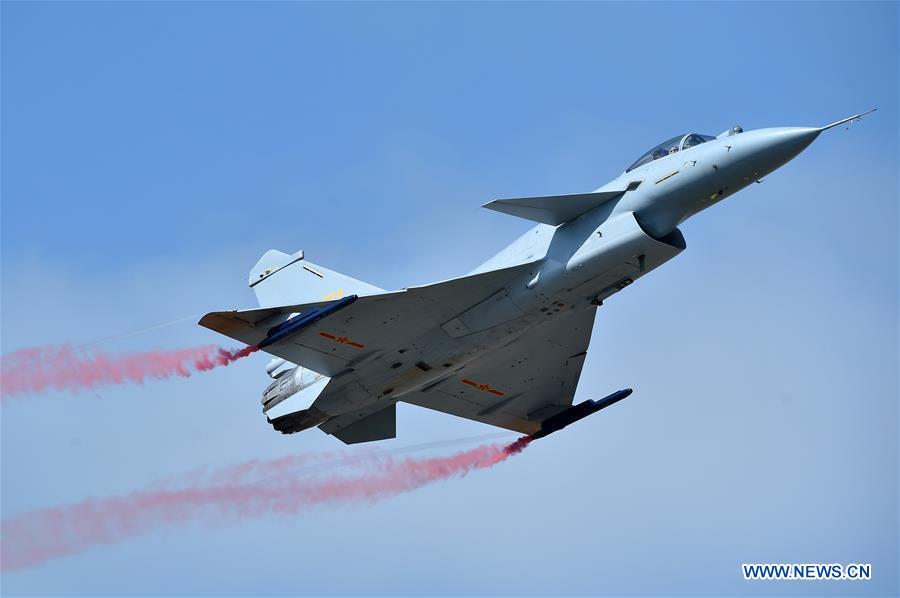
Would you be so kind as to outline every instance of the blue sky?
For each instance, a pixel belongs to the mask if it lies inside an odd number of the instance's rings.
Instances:
[[[464,274],[528,228],[528,223],[477,207],[492,198],[588,191],[608,181],[649,147],[684,130],[715,134],[729,127],[816,126],[877,105],[879,111],[851,129],[831,130],[788,167],[683,225],[688,250],[602,307],[576,401],[632,385],[634,398],[531,449],[502,467],[364,508],[317,510],[293,519],[250,520],[239,526],[174,528],[2,577],[4,594],[157,595],[329,594],[882,595],[898,593],[898,7],[897,3],[629,4],[12,3],[2,3],[2,350],[49,343],[85,342],[206,311],[253,305],[245,274],[266,249],[305,250],[309,260],[390,289]],[[2,515],[135,489],[162,476],[259,457],[335,448],[337,441],[314,430],[287,438],[271,432],[259,411],[259,396],[267,382],[262,355],[202,377],[74,396],[50,394],[2,407]],[[744,562],[872,562],[875,579],[866,583],[745,583],[738,567]],[[484,426],[407,406],[399,411],[397,446],[490,432]],[[208,331],[184,324],[99,345],[111,352],[219,341]]]

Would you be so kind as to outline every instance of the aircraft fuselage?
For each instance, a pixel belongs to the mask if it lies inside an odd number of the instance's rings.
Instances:
[[[475,275],[513,268],[517,274],[498,291],[459,312],[456,316],[421,330],[399,346],[386,348],[354,363],[350,374],[332,377],[329,392],[317,397],[318,390],[300,419],[292,410],[291,431],[313,426],[352,412],[364,417],[367,409],[377,410],[420,391],[425,392],[447,380],[461,377],[460,372],[477,364],[499,362],[525,333],[599,304],[681,252],[686,246],[678,224],[766,176],[801,153],[822,131],[844,121],[820,128],[770,128],[744,132],[737,128],[716,137],[690,134],[666,142],[640,158],[630,169],[594,192],[598,198],[607,194],[612,198],[560,225],[538,224],[469,274]],[[279,385],[276,381],[267,392],[269,417],[278,416],[277,404],[283,399],[270,391]],[[527,421],[518,428],[537,432],[540,423],[535,423],[533,431]],[[485,392],[493,392],[489,384],[483,384]]]

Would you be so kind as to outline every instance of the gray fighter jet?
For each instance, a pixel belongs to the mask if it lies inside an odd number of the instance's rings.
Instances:
[[[274,250],[266,252],[251,271],[248,280],[262,308],[208,313],[199,324],[276,356],[266,370],[275,380],[263,393],[263,410],[275,430],[288,434],[316,426],[348,444],[385,439],[396,436],[396,402],[401,401],[512,430],[540,438],[628,396],[630,390],[619,391],[603,399],[571,406],[589,345],[596,310],[605,300],[680,253],[687,245],[677,225],[774,171],[798,155],[825,130],[857,119],[871,111],[816,128],[766,128],[745,132],[737,126],[715,136],[691,133],[675,136],[638,157],[619,177],[590,193],[494,200],[483,207],[536,222],[536,226],[469,274],[451,280],[389,292],[306,261],[302,251],[291,255]]]

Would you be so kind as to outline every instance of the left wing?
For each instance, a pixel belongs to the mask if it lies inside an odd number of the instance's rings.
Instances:
[[[501,290],[512,280],[525,274],[532,275],[536,263],[531,262],[405,290],[361,297],[334,313],[312,323],[296,333],[263,347],[266,352],[324,375],[331,377],[402,344],[431,329],[440,326]],[[265,340],[268,333],[294,313],[308,313],[315,308],[336,304],[349,298],[336,301],[208,313],[199,321],[201,325],[249,345],[255,345]]]
[[[432,386],[403,396],[401,400],[412,404],[528,434],[538,431],[543,421],[571,406],[592,333],[596,307],[592,306],[543,324],[529,331],[512,344],[496,351],[489,361],[468,367]]]

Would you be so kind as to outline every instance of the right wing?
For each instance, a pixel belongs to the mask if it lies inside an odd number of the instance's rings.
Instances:
[[[596,306],[570,313],[531,329],[515,342],[495,352],[490,360],[464,368],[456,374],[422,390],[404,395],[400,400],[416,405],[527,434],[538,431],[543,420],[559,413],[571,406],[589,345],[596,311]]]
[[[375,357],[443,324],[502,289],[514,278],[535,268],[533,262],[400,291],[360,297],[354,302],[277,343],[265,347],[266,352],[330,377]],[[306,304],[237,311],[213,312],[203,316],[199,324],[249,345],[255,345],[265,339],[269,329],[285,320],[290,314],[303,312],[332,302],[319,302]]]

